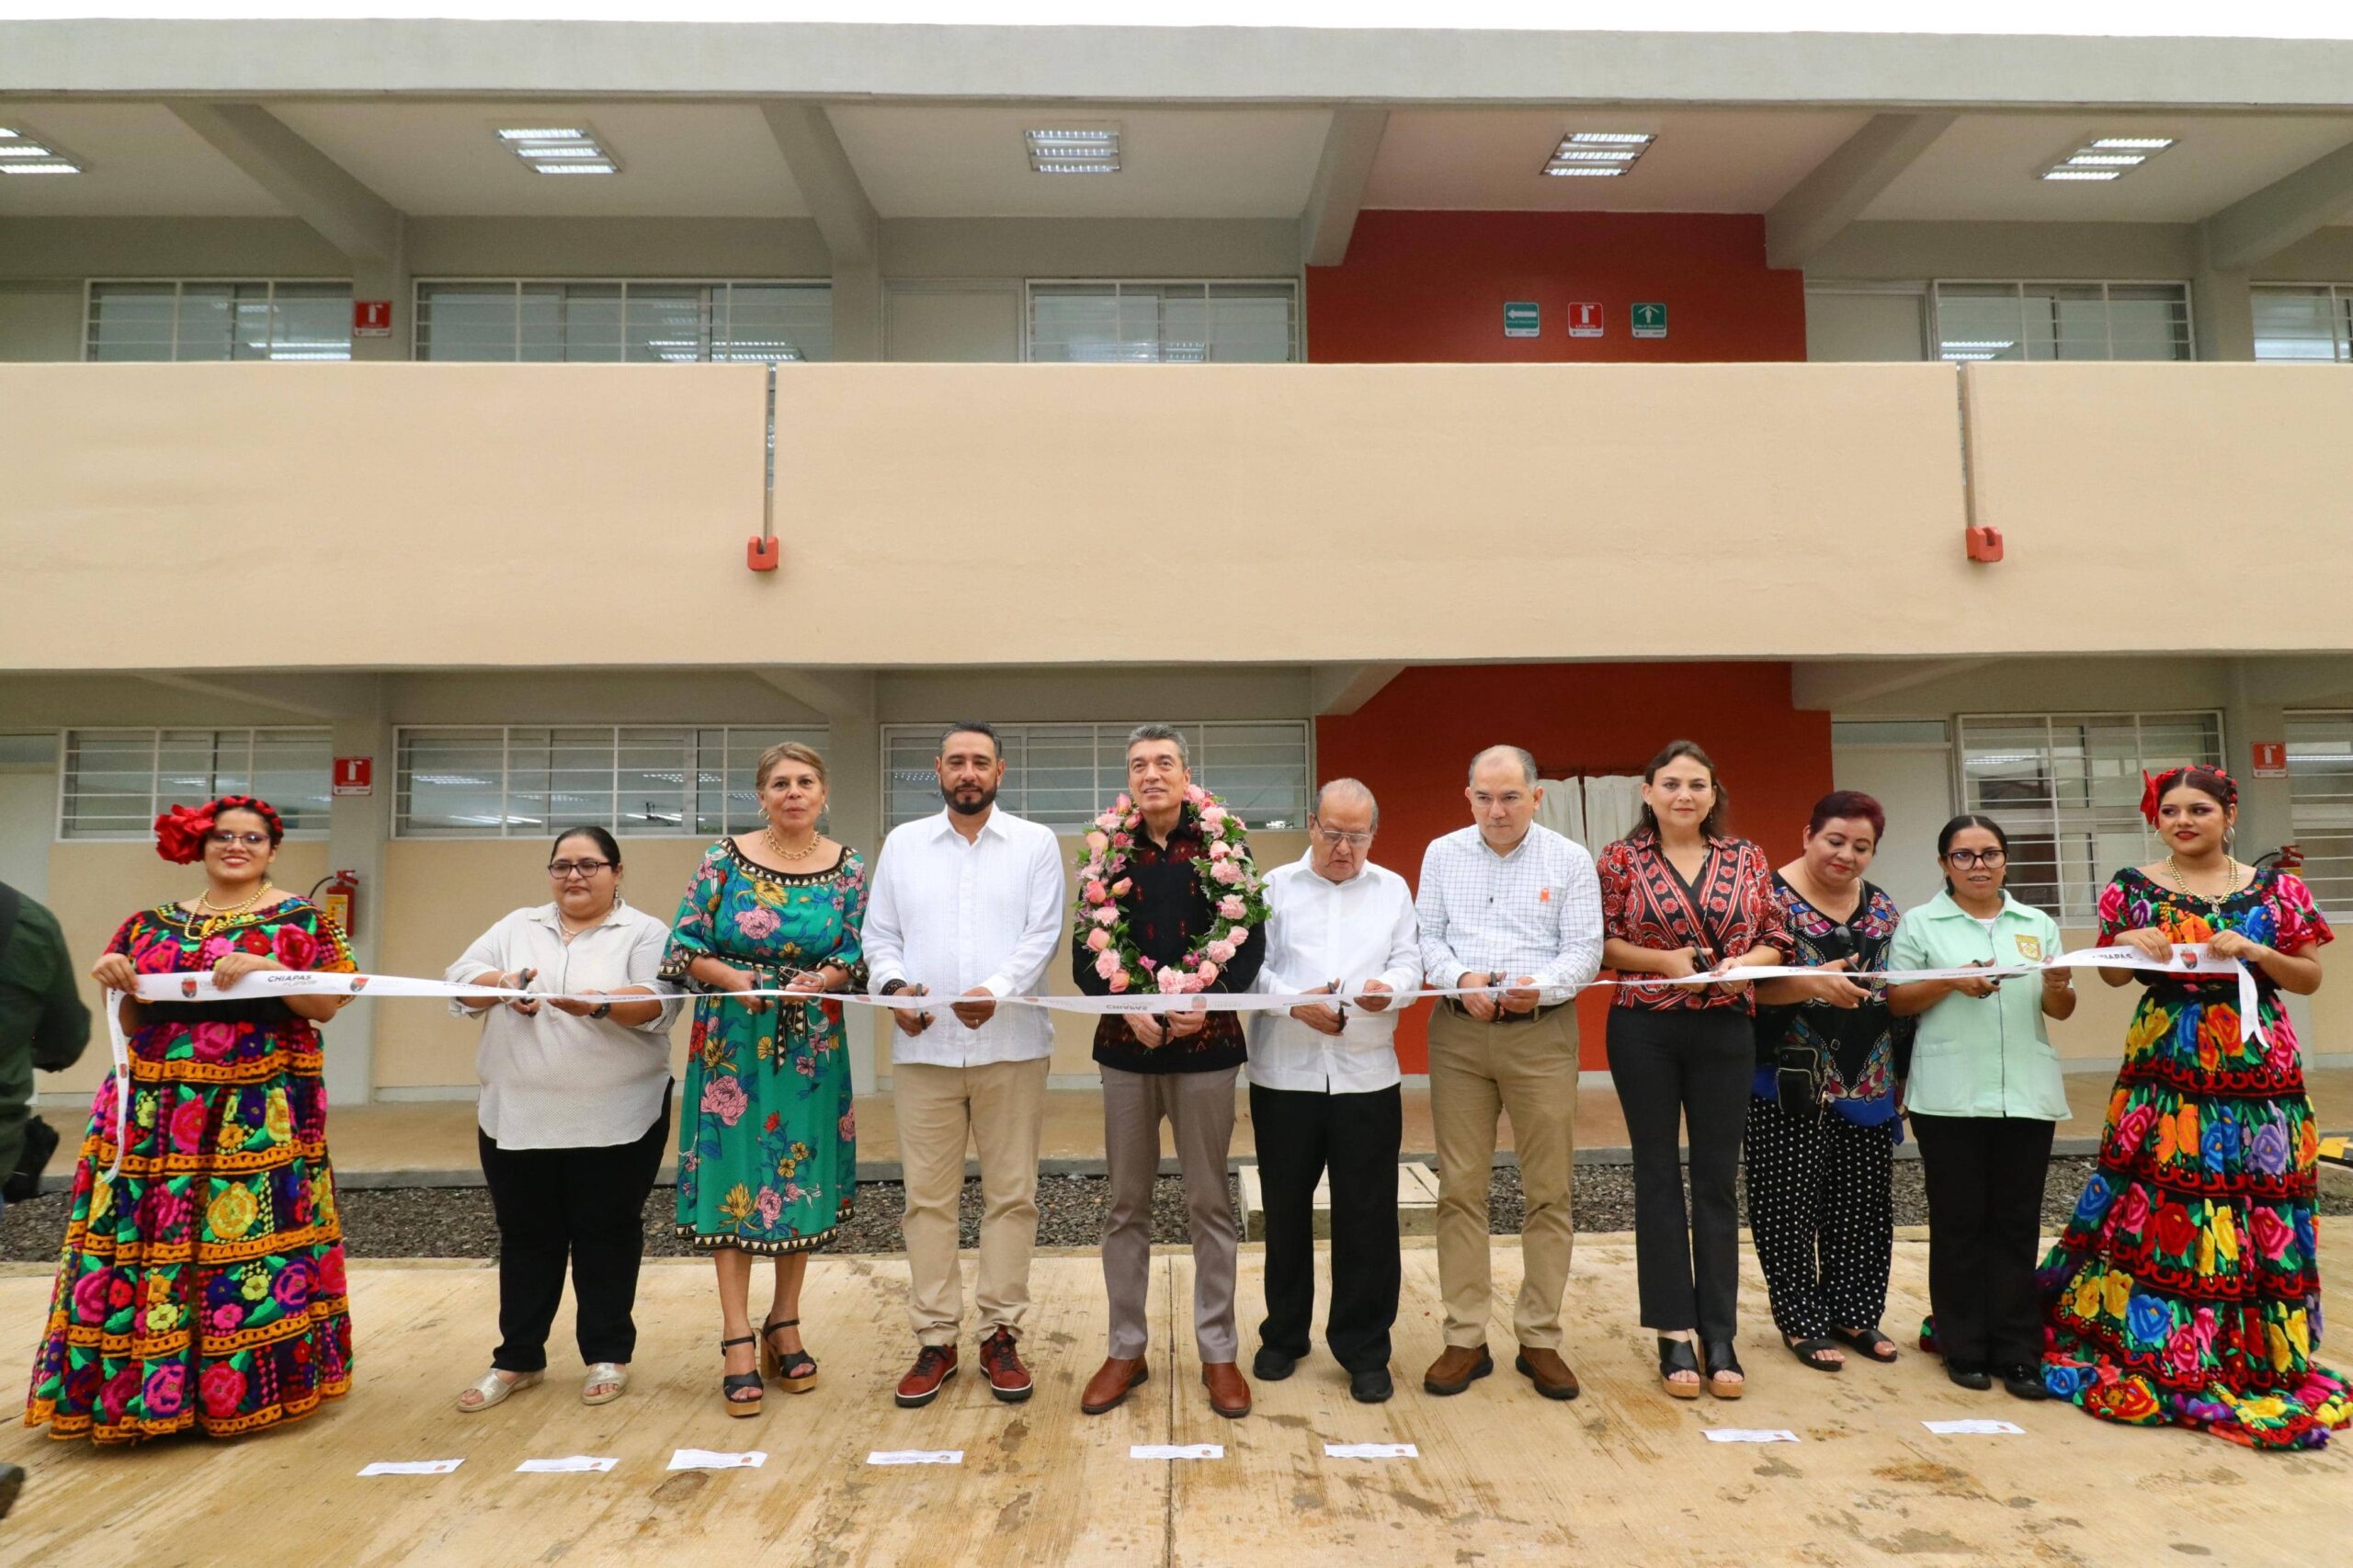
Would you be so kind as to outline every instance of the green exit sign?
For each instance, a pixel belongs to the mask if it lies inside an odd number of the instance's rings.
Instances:
[[[1533,301],[1510,301],[1504,304],[1504,335],[1507,338],[1534,338],[1541,335],[1540,305]]]
[[[1631,305],[1630,313],[1631,335],[1636,338],[1665,339],[1668,333],[1667,305],[1663,302],[1637,302]]]

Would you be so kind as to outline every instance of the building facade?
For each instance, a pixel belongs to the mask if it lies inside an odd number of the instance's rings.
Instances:
[[[1891,812],[1878,877],[1908,905],[1934,892],[1933,831],[1958,808],[1999,815],[2021,846],[2012,886],[2080,934],[2108,872],[2149,853],[2135,812],[2142,767],[2217,760],[2245,783],[2242,853],[2297,843],[2325,907],[2353,903],[2353,624],[2334,599],[2352,563],[2353,43],[576,23],[0,23],[0,876],[55,905],[81,953],[174,886],[145,830],[164,804],[251,787],[290,812],[284,884],[355,871],[362,967],[435,974],[492,918],[539,897],[552,830],[598,821],[625,839],[628,897],[666,912],[705,842],[745,820],[750,757],[789,735],[829,756],[835,834],[863,847],[935,803],[927,767],[940,724],[976,714],[1006,726],[1009,807],[1070,832],[1114,791],[1127,727],[1173,719],[1270,858],[1294,856],[1315,780],[1353,773],[1382,800],[1379,858],[1411,875],[1424,840],[1461,822],[1461,767],[1484,744],[1528,745],[1548,778],[1547,821],[1596,841],[1623,830],[1629,774],[1677,734],[1717,755],[1741,830],[1782,858],[1824,790],[1869,789]],[[337,1021],[329,1081],[343,1100],[471,1094],[472,1032],[429,1007],[386,1005]],[[2099,994],[2059,1037],[2086,1071],[2113,1061],[2124,999]],[[2329,990],[2312,1001],[2313,1051],[2353,1052],[2353,1006]],[[861,1085],[888,1076],[888,1040],[858,1040]],[[1072,1031],[1055,1070],[1085,1082],[1085,1041]],[[100,1062],[42,1086],[86,1094]]]

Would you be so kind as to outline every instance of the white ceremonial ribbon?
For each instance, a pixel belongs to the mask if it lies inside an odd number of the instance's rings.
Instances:
[[[1597,979],[1579,987],[1539,986],[1550,991],[1664,985],[1688,987],[1839,973],[1881,984],[1969,979],[2002,979],[2060,969],[2107,968],[2235,982],[2241,1042],[2260,1037],[2258,990],[2252,967],[2241,960],[2214,957],[2207,944],[2176,944],[2171,960],[2154,960],[2129,944],[2084,949],[2038,961],[1924,970],[1851,971],[1784,965],[1740,966],[1684,978],[1650,975]],[[646,996],[529,991],[393,975],[261,969],[223,990],[204,971],[141,975],[133,994],[141,1002],[219,1003],[268,996],[313,995],[416,998],[488,997],[514,1000],[629,1004]],[[1256,1012],[1339,1003],[1361,1007],[1366,995],[1384,996],[1392,1008],[1425,999],[1498,994],[1510,985],[1434,987],[1371,993],[1359,981],[1329,992],[1266,994],[1140,992],[1115,995],[1018,995],[995,998],[994,1004],[1095,1016],[1157,1015],[1181,1011]],[[875,996],[863,994],[756,988],[744,991],[696,993],[720,998],[824,1002],[936,1015],[971,998],[941,994]],[[130,1133],[130,1054],[119,1016],[123,993],[108,990],[106,996],[117,1110],[115,1156],[108,1176],[117,1176]]]

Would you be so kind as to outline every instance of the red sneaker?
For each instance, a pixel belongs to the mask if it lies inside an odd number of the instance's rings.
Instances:
[[[898,1384],[895,1393],[896,1403],[902,1408],[915,1408],[928,1404],[937,1397],[946,1381],[956,1374],[958,1364],[957,1347],[951,1346],[922,1346],[913,1367]]]
[[[1029,1398],[1033,1390],[1032,1376],[1017,1356],[1016,1337],[1009,1332],[999,1327],[983,1338],[979,1346],[980,1357],[992,1392],[997,1399],[1009,1403],[1019,1403]]]

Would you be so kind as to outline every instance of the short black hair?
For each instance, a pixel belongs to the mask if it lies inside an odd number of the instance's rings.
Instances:
[[[620,846],[613,835],[603,826],[595,824],[583,824],[564,829],[556,835],[551,849],[551,861],[564,841],[574,836],[589,836],[618,872],[622,859]]]
[[[942,732],[938,755],[945,756],[949,741],[957,733],[977,733],[986,736],[990,741],[994,754],[1001,758],[1003,755],[1002,744],[995,729],[986,722],[972,721],[960,721],[950,724]]]

